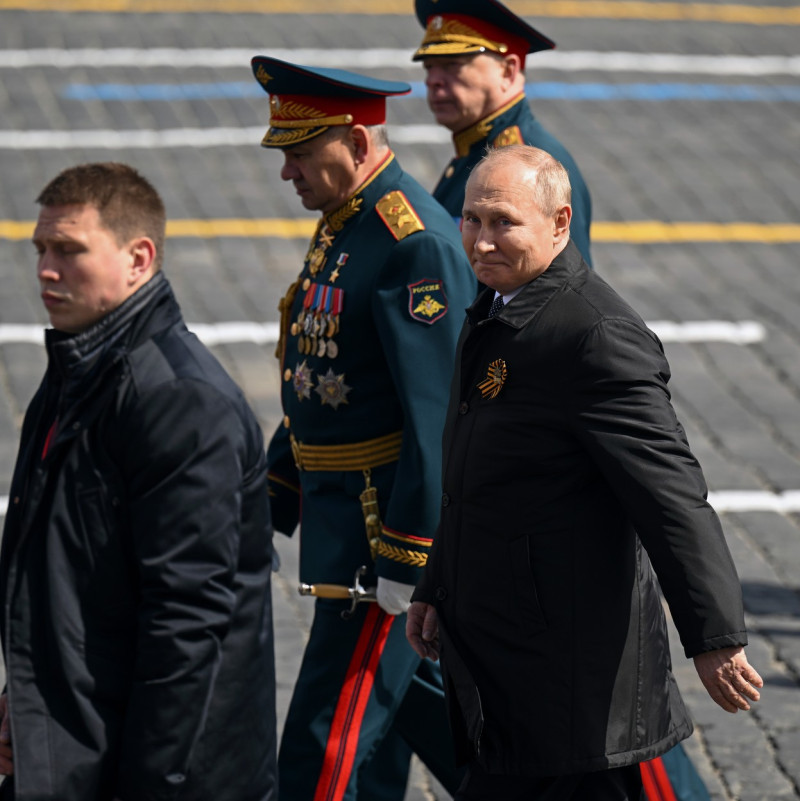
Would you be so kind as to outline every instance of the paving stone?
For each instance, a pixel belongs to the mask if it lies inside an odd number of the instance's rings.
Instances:
[[[800,296],[798,243],[629,244],[594,242],[595,266],[647,320],[754,320],[766,326],[767,339],[752,345],[667,343],[675,405],[712,490],[800,490]],[[798,222],[797,155],[800,150],[800,118],[794,103],[595,101],[534,100],[533,113],[572,151],[592,191],[595,221]],[[750,714],[727,715],[710,701],[672,630],[675,671],[698,731],[685,745],[715,801],[778,801],[800,797],[800,709],[796,701],[800,678],[800,515],[746,511],[721,517],[740,572],[751,639],[748,655],[767,680],[762,702]],[[0,11],[0,48],[240,47],[268,55],[270,49],[392,47],[414,51],[423,33],[408,7],[408,16],[361,15],[60,13]],[[36,194],[60,169],[81,161],[113,158],[131,163],[158,184],[171,219],[284,218],[314,219],[280,176],[282,154],[259,147],[259,136],[247,147],[1,151],[0,219],[34,220]],[[267,128],[268,96],[165,102],[68,99],[64,91],[70,84],[246,82],[252,80],[247,60],[238,67],[66,68],[40,67],[0,71],[0,130],[135,130],[217,126]],[[277,322],[276,304],[298,272],[308,242],[299,239],[170,239],[166,270],[190,322]],[[797,56],[797,26],[756,26],[703,22],[546,18],[532,22],[558,42],[560,51],[596,50],[650,53]],[[284,719],[314,604],[296,595],[297,539],[278,538],[282,565],[274,584],[279,720]],[[0,343],[0,495],[7,494],[21,415],[44,369],[44,350],[36,344]],[[279,374],[271,345],[236,343],[212,348],[250,398],[267,437],[280,421]],[[0,241],[0,323],[44,324],[30,242]],[[608,83],[659,82],[788,85],[788,76],[739,77],[649,75],[592,71],[565,73],[538,67],[535,54],[528,61],[528,80]],[[430,189],[453,152],[449,141],[395,145],[399,162]],[[437,801],[449,797],[415,761],[405,801]],[[424,101],[418,98],[389,103],[389,124],[432,123]],[[420,65],[405,62],[372,73],[388,79],[423,81]],[[768,5],[794,7],[794,0],[771,0]]]

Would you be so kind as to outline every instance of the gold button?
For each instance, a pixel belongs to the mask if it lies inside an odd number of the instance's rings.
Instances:
[[[295,322],[294,324],[293,322],[290,329],[292,336],[297,336],[297,335],[299,331],[299,325]]]
[[[287,381],[291,380],[293,374],[291,368],[287,368],[284,373],[284,380]]]
[[[308,290],[308,287],[309,289],[311,283],[310,278],[306,277],[303,282],[302,286],[303,290]]]
[[[283,426],[288,429],[290,426],[290,418],[286,415],[283,420]]]
[[[452,177],[454,173],[454,167],[451,165],[449,165],[446,170],[445,173],[445,177],[448,178]]]

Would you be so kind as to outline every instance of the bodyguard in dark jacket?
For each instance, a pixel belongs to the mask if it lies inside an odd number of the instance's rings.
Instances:
[[[26,414],[2,543],[0,594],[3,602],[2,641],[8,684],[0,702],[6,736],[0,733],[0,767],[12,777],[3,785],[3,797],[27,801],[202,801],[264,801],[275,798],[274,666],[270,594],[271,544],[265,458],[260,427],[239,390],[206,348],[187,330],[168,282],[159,270],[164,236],[164,210],[156,191],[132,169],[115,163],[71,167],[51,182],[37,200],[42,206],[34,235],[42,296],[55,330],[47,330],[48,371]]]
[[[717,517],[706,501],[706,485],[668,398],[669,368],[657,338],[627,304],[587,266],[569,239],[569,182],[564,168],[541,150],[518,146],[492,152],[474,171],[467,185],[462,238],[478,279],[489,287],[471,307],[460,339],[444,441],[442,516],[432,553],[408,615],[408,637],[419,653],[437,657],[440,643],[456,746],[471,769],[457,799],[533,798],[640,798],[639,762],[660,755],[690,734],[692,726],[672,675],[666,628],[654,572],[660,581],[688,657],[694,657],[700,677],[715,700],[728,711],[748,708],[762,682],[743,655],[746,642],[739,582]]]

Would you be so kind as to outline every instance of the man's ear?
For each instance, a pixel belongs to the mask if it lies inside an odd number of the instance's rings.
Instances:
[[[369,154],[371,146],[371,141],[369,135],[365,126],[357,124],[350,127],[349,136],[354,162],[358,166],[365,163]]]
[[[129,283],[132,285],[143,282],[151,277],[155,270],[156,254],[156,247],[152,239],[148,237],[138,237],[131,241],[130,245],[131,263],[129,273]]]
[[[503,71],[502,76],[505,89],[513,85],[522,70],[522,60],[518,55],[513,53],[504,57],[503,62]]]
[[[572,214],[572,206],[567,204],[558,209],[555,214],[553,219],[554,229],[554,244],[557,245],[564,241],[569,235],[569,230]]]

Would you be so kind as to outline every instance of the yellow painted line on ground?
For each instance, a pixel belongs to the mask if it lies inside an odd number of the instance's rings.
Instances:
[[[192,13],[317,14],[412,15],[410,0],[385,0],[369,2],[362,0],[0,0],[0,10],[125,13]],[[646,2],[642,0],[515,0],[509,0],[508,6],[522,16],[535,17],[583,18],[720,22],[759,25],[800,25],[800,6],[762,6],[755,4],[731,4],[664,2]]]
[[[758,243],[777,244],[800,243],[800,224],[767,224],[740,222],[728,223],[706,223],[643,221],[626,222],[597,222],[592,225],[591,238],[594,243],[619,243],[642,244],[703,242],[719,243]],[[256,238],[307,239],[314,233],[317,219],[294,219],[266,218],[258,219],[170,220],[167,225],[167,236],[173,238]],[[0,220],[0,240],[23,241],[31,238],[35,222]]]
[[[316,219],[287,219],[270,218],[249,220],[245,219],[189,220],[172,220],[167,222],[167,237],[184,237],[214,238],[231,237],[298,239],[308,239],[314,232],[316,225]]]
[[[596,222],[591,227],[591,242],[641,243],[726,242],[756,242],[778,244],[800,242],[800,224],[769,224],[738,222],[730,223],[704,223],[644,221],[633,222]]]

